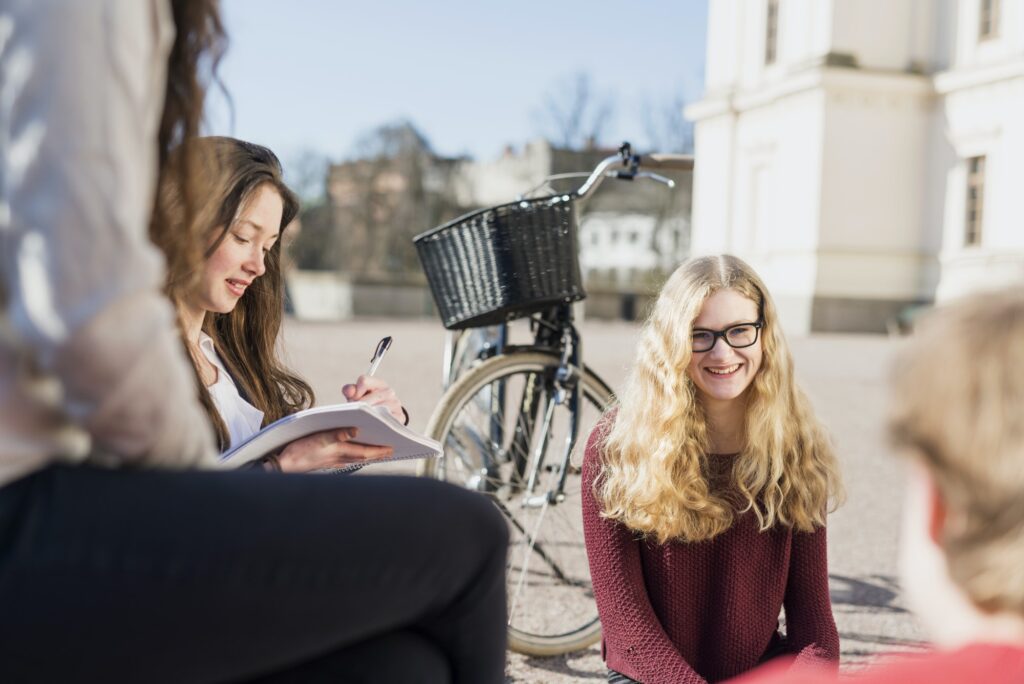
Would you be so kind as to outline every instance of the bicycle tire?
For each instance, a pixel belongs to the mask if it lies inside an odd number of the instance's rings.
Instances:
[[[582,531],[579,466],[588,432],[612,399],[612,393],[604,381],[586,369],[579,374],[582,420],[566,483],[564,501],[537,508],[522,508],[523,494],[515,477],[520,447],[512,447],[517,431],[508,429],[510,419],[520,428],[524,422],[517,415],[520,384],[524,393],[549,384],[560,362],[556,354],[538,350],[521,350],[493,357],[467,372],[446,391],[430,419],[426,433],[441,442],[446,452],[441,459],[430,459],[421,466],[421,475],[442,479],[486,492],[509,521],[511,533],[508,572],[510,604],[509,647],[516,652],[538,656],[556,655],[583,649],[600,639],[600,625],[593,596]],[[568,419],[569,406],[556,407],[549,433],[556,433]],[[548,468],[538,474],[542,492],[561,471]],[[501,424],[493,418],[496,392],[511,400],[501,406]],[[559,448],[551,455],[544,453],[546,465],[561,461],[564,452]],[[532,448],[537,446],[533,424],[528,429]],[[531,547],[527,530],[533,530],[535,542]],[[561,442],[548,439],[546,449]],[[494,444],[497,431],[500,443]]]

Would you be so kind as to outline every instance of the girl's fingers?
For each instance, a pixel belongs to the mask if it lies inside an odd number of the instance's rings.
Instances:
[[[358,428],[352,427],[347,428],[342,428],[335,431],[333,435],[334,441],[343,442],[350,440],[355,439],[358,433]]]
[[[385,390],[389,388],[388,383],[384,380],[375,376],[361,375],[357,378],[356,387],[356,391],[359,396],[379,390]]]
[[[340,456],[361,460],[376,460],[390,456],[393,452],[393,448],[388,446],[362,444],[357,442],[347,442],[342,445]]]
[[[342,386],[342,394],[350,401],[355,401],[360,400],[366,395],[374,391],[388,388],[388,384],[382,380],[372,376],[360,375],[355,383],[349,383]]]
[[[360,400],[367,404],[374,405],[387,404],[393,402],[397,403],[397,397],[394,392],[390,390],[384,391],[375,391],[363,396]]]
[[[404,422],[404,415],[402,411],[402,405],[393,391],[389,390],[385,392],[374,392],[362,398],[362,401],[370,405],[386,407],[391,415],[401,422]]]

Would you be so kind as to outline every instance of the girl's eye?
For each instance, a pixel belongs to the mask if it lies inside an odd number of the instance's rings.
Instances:
[[[250,241],[237,234],[233,233],[233,236],[236,242],[240,244],[248,244]]]
[[[705,342],[709,341],[712,337],[710,333],[704,332],[696,332],[692,334],[692,340],[696,342]]]

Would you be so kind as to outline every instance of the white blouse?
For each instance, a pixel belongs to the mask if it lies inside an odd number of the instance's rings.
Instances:
[[[236,446],[260,430],[264,416],[264,413],[245,400],[240,394],[236,385],[215,350],[213,341],[207,334],[200,332],[200,348],[208,359],[217,369],[217,378],[214,384],[207,387],[213,401],[228,430],[231,448]]]

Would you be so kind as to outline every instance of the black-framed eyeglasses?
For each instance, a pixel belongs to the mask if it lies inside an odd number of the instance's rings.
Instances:
[[[731,326],[723,330],[693,329],[691,336],[691,348],[693,352],[706,352],[711,350],[719,338],[723,339],[728,345],[734,348],[743,348],[751,346],[757,342],[760,330],[765,323],[761,320],[750,323],[742,323]]]

